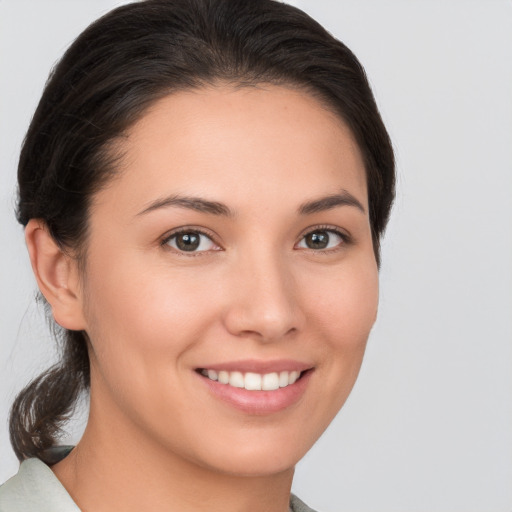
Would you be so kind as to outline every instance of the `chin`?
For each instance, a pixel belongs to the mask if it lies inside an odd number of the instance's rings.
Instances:
[[[296,463],[301,459],[304,454],[298,454],[284,453],[279,450],[273,450],[273,455],[263,452],[247,454],[245,453],[226,454],[223,460],[208,468],[227,475],[243,477],[262,477],[274,475],[294,470]]]
[[[301,460],[317,439],[320,434],[302,431],[302,432],[271,432],[249,430],[244,436],[231,436],[231,441],[218,440],[218,444],[203,446],[204,450],[202,454],[196,452],[195,462],[217,472],[244,477],[260,477],[273,475],[293,470],[296,464]]]

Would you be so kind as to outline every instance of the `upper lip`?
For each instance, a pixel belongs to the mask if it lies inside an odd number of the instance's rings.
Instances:
[[[312,365],[304,362],[290,359],[268,360],[262,360],[248,359],[246,360],[233,361],[211,364],[207,364],[198,368],[199,369],[206,369],[218,371],[239,371],[243,373],[249,372],[262,374],[286,371],[297,371],[301,372],[312,368]]]

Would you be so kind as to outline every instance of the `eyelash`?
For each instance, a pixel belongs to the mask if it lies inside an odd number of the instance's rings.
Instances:
[[[339,250],[344,246],[352,243],[352,239],[350,235],[333,226],[325,225],[319,225],[307,229],[300,237],[298,242],[295,245],[299,244],[307,235],[317,232],[325,232],[337,235],[341,238],[342,242],[334,248],[326,249],[313,249],[309,248],[305,249],[313,253],[321,254],[337,252]],[[160,241],[160,246],[170,250],[181,255],[194,257],[203,255],[211,251],[189,251],[191,252],[182,251],[171,248],[167,245],[172,239],[182,234],[193,233],[203,235],[212,241],[215,245],[220,246],[215,240],[215,237],[210,233],[200,228],[192,227],[184,227],[178,229],[167,235]]]
[[[313,233],[320,232],[326,232],[330,234],[334,234],[340,237],[342,241],[336,246],[332,248],[328,249],[313,249],[309,248],[303,249],[308,251],[311,253],[322,255],[323,254],[331,254],[336,252],[340,250],[345,246],[350,245],[353,241],[352,237],[346,232],[341,230],[335,226],[327,225],[318,225],[306,229],[301,236],[297,244],[301,242],[307,236]]]
[[[201,256],[210,251],[191,251],[189,252],[177,250],[167,245],[172,239],[182,234],[187,234],[192,233],[202,235],[206,237],[212,241],[216,245],[220,247],[220,245],[215,241],[215,237],[210,233],[200,228],[195,227],[187,227],[179,228],[175,230],[171,233],[167,235],[161,240],[160,245],[162,247],[180,255],[183,255],[188,257],[192,256],[193,257]]]

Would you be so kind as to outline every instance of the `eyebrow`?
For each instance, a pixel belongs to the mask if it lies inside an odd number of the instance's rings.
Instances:
[[[210,214],[230,217],[234,217],[234,212],[229,207],[222,203],[214,201],[206,200],[202,198],[175,195],[164,198],[158,199],[150,204],[136,215],[139,216],[161,208],[176,207],[188,209]]]
[[[235,212],[226,205],[220,202],[207,200],[199,197],[173,195],[168,197],[158,199],[154,201],[136,215],[138,216],[143,215],[158,209],[172,207],[184,208],[204,213],[229,217],[235,217]],[[363,213],[366,213],[365,209],[359,200],[347,191],[343,190],[337,194],[330,195],[303,203],[298,209],[299,215],[309,215],[342,206],[350,206],[355,207]]]
[[[343,190],[339,193],[330,195],[304,203],[298,209],[299,214],[304,215],[308,215],[328,210],[340,206],[350,206],[355,207],[363,213],[366,213],[366,210],[358,199],[347,191]]]

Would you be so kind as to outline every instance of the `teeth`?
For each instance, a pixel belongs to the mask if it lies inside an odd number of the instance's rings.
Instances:
[[[262,380],[262,390],[272,390],[279,389],[279,375],[276,373],[269,373],[271,374],[267,374],[263,375]]]
[[[289,380],[289,384],[293,384],[299,377],[300,376],[300,372],[296,371],[291,371],[293,372],[290,372]]]
[[[230,372],[229,379],[229,385],[234,387],[243,388],[244,386],[244,378],[242,373],[241,372],[233,371],[235,372]]]
[[[267,391],[274,390],[288,386],[296,382],[299,377],[301,372],[297,371],[283,371],[279,373],[274,372],[266,374],[261,374],[250,372],[244,373],[237,371],[230,372],[224,371],[207,370],[205,369],[200,373],[212,380],[217,381],[222,384],[228,384],[231,386],[248,390],[265,390]]]
[[[245,389],[250,390],[261,390],[262,388],[262,376],[258,374],[254,373],[246,373],[244,379],[244,385]]]

